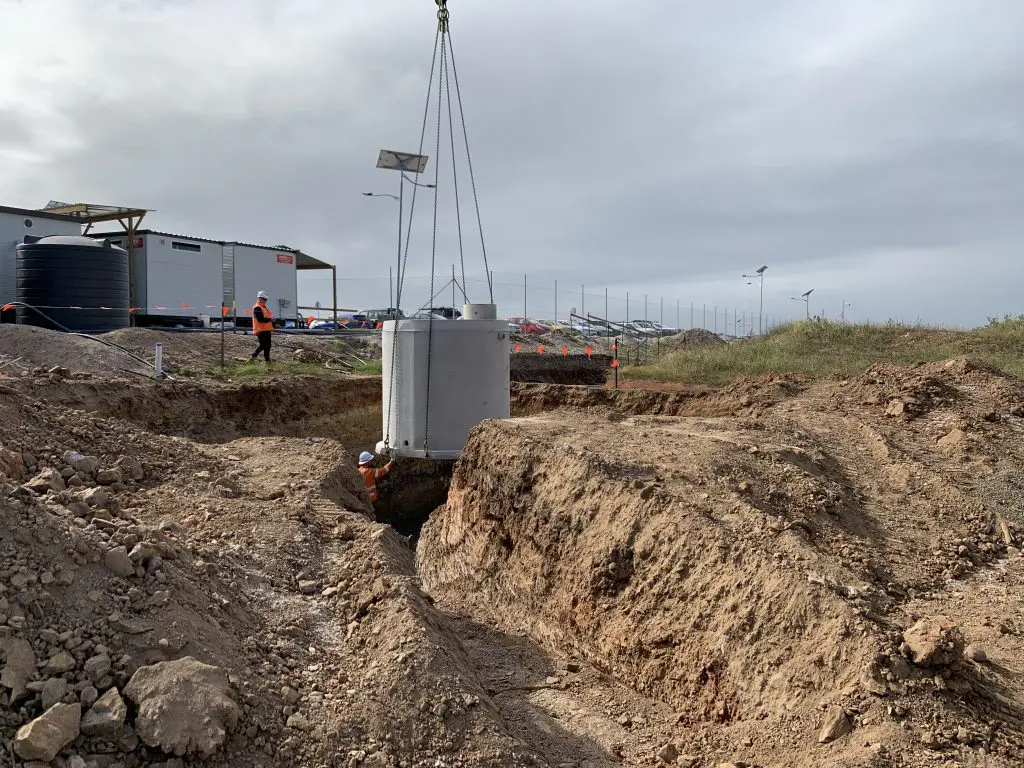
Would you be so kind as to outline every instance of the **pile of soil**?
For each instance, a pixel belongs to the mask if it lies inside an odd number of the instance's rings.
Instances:
[[[145,375],[151,374],[152,370],[123,350],[101,343],[94,338],[24,325],[0,324],[0,373],[6,377],[30,374],[34,369],[60,367],[72,372],[100,373],[113,376],[127,372]]]
[[[532,752],[509,735],[442,617],[417,586],[409,543],[387,526],[374,522],[351,452],[333,439],[259,435],[262,426],[284,433],[282,395],[242,389],[207,398],[208,419],[190,419],[174,404],[185,405],[184,386],[123,381],[63,380],[44,377],[12,379],[0,389],[0,745],[0,761],[82,768],[105,766],[338,766],[533,765]],[[228,439],[223,427],[233,419],[252,434]],[[332,402],[316,418],[345,418]],[[174,425],[179,435],[157,434],[150,425]],[[306,431],[301,413],[291,432]]]
[[[152,376],[156,344],[163,344],[163,370],[173,375],[202,376],[217,372],[221,359],[222,334],[203,332],[173,332],[142,328],[129,328],[94,336],[78,335],[21,325],[0,324],[0,373],[10,376],[31,373],[34,369],[58,367],[73,373],[86,373],[114,376],[127,372],[138,375]],[[279,333],[274,338],[274,359],[280,362],[292,361],[322,363],[335,358],[351,365],[380,358],[380,336],[324,337]],[[257,345],[250,333],[227,333],[223,334],[224,358],[230,364],[248,359]]]
[[[693,328],[660,340],[660,347],[662,352],[705,347],[725,346],[726,342],[717,334],[702,328]]]
[[[558,678],[529,701],[535,717],[551,717],[588,743],[591,754],[619,753],[627,764],[843,766],[977,765],[1014,766],[1024,750],[1023,560],[1019,549],[1024,531],[1023,475],[1024,383],[964,359],[910,369],[881,366],[856,379],[818,382],[741,381],[730,393],[653,393],[564,390],[565,410],[558,410],[555,387],[521,387],[520,398],[549,398],[533,417],[478,426],[456,470],[448,502],[423,528],[417,555],[424,586],[446,612],[508,636],[524,636],[543,651],[626,685],[641,700],[594,695],[588,679]],[[544,755],[552,762],[569,758],[556,743]],[[524,713],[498,703],[504,715],[521,721]]]
[[[480,424],[455,468],[447,503],[430,517],[417,543],[374,518],[353,457],[380,437],[380,379],[299,377],[242,386],[36,369],[0,380],[0,763],[65,768],[320,766],[737,766],[1011,766],[1024,750],[1024,559],[1019,548],[1024,534],[1024,382],[966,359],[909,368],[879,365],[859,377],[812,382],[794,376],[763,376],[724,388],[657,392],[513,383],[513,420]],[[411,534],[443,493],[449,468],[398,467],[382,488],[391,503],[380,508]],[[140,350],[153,341],[148,332],[121,333]]]

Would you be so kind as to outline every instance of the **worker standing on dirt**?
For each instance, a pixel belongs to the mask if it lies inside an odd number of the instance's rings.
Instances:
[[[252,324],[253,332],[258,339],[259,345],[251,356],[251,360],[256,360],[262,351],[266,364],[271,363],[271,340],[273,328],[272,314],[267,304],[270,295],[265,291],[258,291],[257,300],[252,309]]]
[[[367,451],[363,451],[359,457],[359,465],[358,470],[363,477],[364,483],[371,501],[375,505],[379,497],[377,486],[377,481],[386,476],[390,471],[393,465],[393,460],[388,462],[383,468],[377,468],[371,465],[375,458],[373,454]]]

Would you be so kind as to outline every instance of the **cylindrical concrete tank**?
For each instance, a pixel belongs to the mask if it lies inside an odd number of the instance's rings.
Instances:
[[[75,331],[91,331],[104,332],[128,327],[130,323],[130,299],[128,257],[127,251],[106,241],[80,236],[51,236],[20,244],[16,247],[16,301],[36,307],[50,319],[28,307],[18,307],[17,323],[60,330],[60,326]]]
[[[388,450],[398,456],[440,459],[456,459],[465,445],[470,430],[482,421],[489,419],[508,418],[510,414],[510,391],[508,325],[506,321],[488,320],[416,320],[384,321],[382,333],[383,361],[383,440],[377,446],[379,453]]]

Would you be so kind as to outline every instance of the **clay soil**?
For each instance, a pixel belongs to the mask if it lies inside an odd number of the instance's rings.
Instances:
[[[11,752],[16,731],[43,713],[44,684],[63,674],[66,702],[90,704],[97,687],[124,690],[137,668],[190,656],[225,670],[241,715],[212,756],[175,756],[136,737],[134,704],[115,736],[78,735],[50,763],[60,768],[162,766],[617,766],[1012,766],[1024,755],[1024,561],[1018,548],[1024,531],[1024,382],[965,360],[911,368],[880,366],[858,377],[817,382],[775,375],[716,389],[644,390],[514,383],[512,420],[478,426],[454,471],[447,500],[418,528],[444,490],[445,475],[399,464],[383,505],[400,530],[376,519],[354,468],[354,455],[380,437],[380,381],[371,377],[293,377],[246,384],[147,380],[60,349],[34,352],[33,368],[5,367],[0,393],[0,671],[13,664],[9,642],[27,640],[34,656],[27,693],[0,686],[0,764],[23,765]],[[916,657],[903,634],[920,619],[938,617],[957,627],[934,661]],[[161,552],[122,576],[111,567],[110,551],[142,544]],[[98,473],[75,472],[66,451],[96,458]],[[88,671],[100,649],[114,661],[102,682]],[[73,655],[73,668],[56,672],[52,659],[63,649]],[[0,344],[7,361],[28,355]]]

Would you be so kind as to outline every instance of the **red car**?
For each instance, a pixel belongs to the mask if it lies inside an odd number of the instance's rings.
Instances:
[[[522,317],[511,317],[507,319],[509,323],[513,323],[519,326],[522,334],[527,335],[540,335],[545,332],[533,321],[528,318]]]

